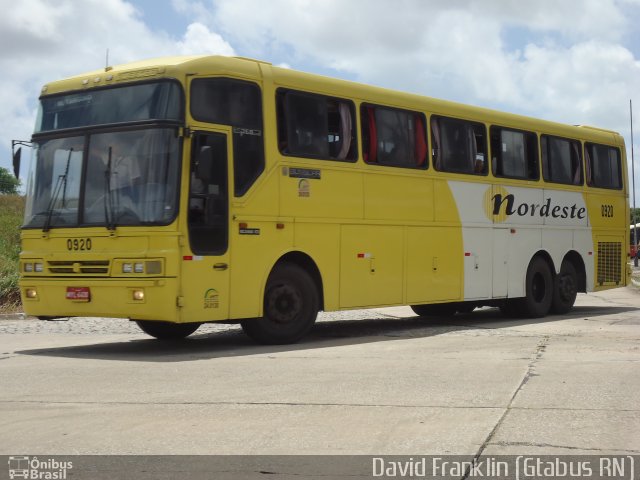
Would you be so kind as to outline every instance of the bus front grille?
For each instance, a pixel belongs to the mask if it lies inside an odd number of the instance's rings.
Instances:
[[[64,275],[109,275],[109,260],[84,260],[80,261],[66,260],[64,261],[48,261],[47,266],[49,273],[53,274]]]
[[[597,281],[599,285],[608,284],[620,284],[622,277],[622,264],[621,260],[622,248],[622,244],[619,242],[598,242],[597,275]]]

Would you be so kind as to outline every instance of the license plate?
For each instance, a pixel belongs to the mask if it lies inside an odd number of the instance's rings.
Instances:
[[[91,298],[90,289],[89,287],[67,287],[66,292],[66,299],[69,300],[83,302],[89,302]]]

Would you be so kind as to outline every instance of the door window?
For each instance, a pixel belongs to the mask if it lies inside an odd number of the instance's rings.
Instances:
[[[190,244],[192,252],[199,255],[219,255],[226,252],[228,245],[228,183],[227,160],[227,135],[215,133],[198,133],[193,137],[190,176],[189,207],[188,221]]]

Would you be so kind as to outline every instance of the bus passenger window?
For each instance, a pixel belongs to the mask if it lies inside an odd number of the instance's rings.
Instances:
[[[537,180],[539,176],[537,144],[537,138],[536,133],[513,130],[500,127],[492,126],[490,130],[492,163],[492,171],[495,176],[500,177],[512,178],[530,180]]]
[[[486,175],[488,171],[487,158],[486,131],[485,126],[479,123],[443,117],[432,117],[431,124],[434,164],[437,170],[456,173]]]
[[[621,166],[620,152],[618,148],[602,145],[587,143],[585,147],[587,178],[588,185],[601,188],[618,189],[622,189]]]
[[[362,105],[361,111],[364,158],[366,163],[400,167],[419,168],[427,168],[427,146],[425,132],[425,121],[422,113],[369,105]]]
[[[582,161],[580,153],[580,142],[572,140],[546,135],[542,135],[541,140],[541,144],[543,175],[544,179],[548,182],[572,185],[583,185],[582,166]]]
[[[357,157],[355,137],[355,125],[353,104],[346,100],[301,92],[280,90],[277,94],[276,102],[277,106],[278,137],[279,151],[285,155],[345,161],[354,161]]]

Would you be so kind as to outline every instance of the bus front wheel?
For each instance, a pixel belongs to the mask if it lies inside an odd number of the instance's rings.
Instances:
[[[246,334],[258,343],[267,344],[288,344],[297,342],[312,328],[319,310],[319,296],[317,287],[313,279],[302,267],[292,263],[283,263],[276,266],[269,276],[265,290],[263,312],[263,317],[255,319],[248,319],[241,322],[241,326]]]
[[[182,324],[157,321],[136,321],[137,324],[144,333],[161,340],[177,340],[185,338],[197,330],[201,324],[197,323],[188,323]]]
[[[449,317],[455,315],[458,309],[456,303],[445,303],[443,304],[435,304],[415,305],[411,305],[410,307],[416,315],[423,317]]]

